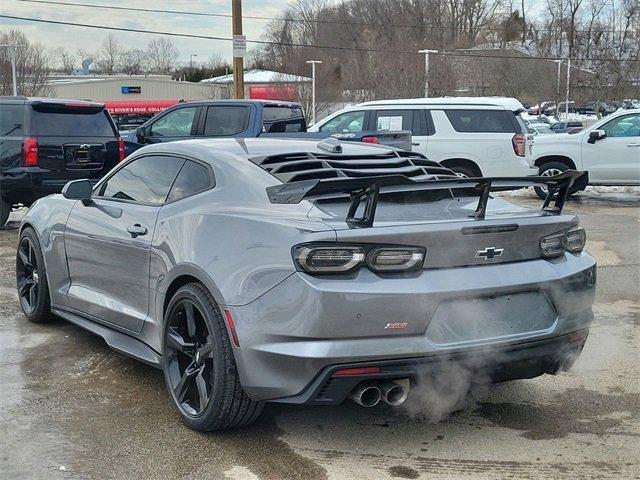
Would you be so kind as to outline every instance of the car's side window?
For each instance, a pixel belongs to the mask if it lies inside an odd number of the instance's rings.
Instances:
[[[204,191],[215,185],[210,170],[204,165],[188,160],[183,166],[175,180],[167,199],[167,202],[173,202],[196,194]]]
[[[134,160],[117,171],[101,185],[98,191],[98,196],[107,198],[111,198],[145,204],[160,205],[164,203],[172,185],[185,160],[176,157],[166,156],[146,156]]]
[[[6,104],[2,105],[2,112],[0,115],[0,136],[22,136],[23,130],[25,108],[23,104]]]
[[[206,117],[204,132],[204,136],[227,136],[236,135],[246,130],[248,126],[250,111],[249,107],[243,106],[214,106],[208,107]]]
[[[626,115],[613,120],[605,125],[603,128],[605,130],[607,137],[631,137],[640,136],[640,114],[634,114],[630,115]]]
[[[446,110],[445,113],[455,130],[462,133],[522,133],[520,128],[515,119],[513,113],[501,110],[455,110]]]
[[[184,137],[191,136],[193,124],[195,116],[198,107],[182,107],[168,113],[152,124],[150,128],[150,136],[155,137]]]
[[[330,120],[324,125],[319,130],[323,132],[338,133],[359,132],[364,131],[365,111],[354,111],[352,112],[346,112]]]
[[[414,121],[413,123],[414,114],[414,110],[380,110],[376,112],[376,117],[375,122],[376,130],[385,131],[395,131],[406,130],[410,131],[415,135],[419,135],[419,133],[414,133]]]

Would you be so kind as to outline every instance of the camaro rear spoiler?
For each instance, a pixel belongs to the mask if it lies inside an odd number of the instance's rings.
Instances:
[[[296,204],[305,199],[309,200],[338,197],[349,194],[351,201],[346,220],[351,227],[372,227],[380,190],[395,192],[452,189],[472,189],[480,195],[476,210],[469,216],[479,220],[484,220],[490,192],[497,190],[512,190],[534,186],[547,186],[548,193],[541,210],[558,216],[562,211],[567,197],[571,189],[583,190],[588,185],[588,173],[582,171],[568,170],[556,176],[500,177],[486,177],[470,178],[454,177],[417,181],[402,175],[391,175],[375,177],[325,179],[317,179],[293,182],[267,187],[266,191],[270,202],[276,204]],[[354,216],[364,200],[364,207],[362,215],[358,217]]]

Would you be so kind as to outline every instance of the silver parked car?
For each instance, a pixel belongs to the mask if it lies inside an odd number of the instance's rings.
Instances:
[[[568,370],[583,348],[592,318],[596,273],[594,259],[583,250],[586,236],[575,215],[561,213],[568,191],[585,178],[582,172],[568,171],[556,177],[461,178],[421,155],[378,146],[326,140],[322,142],[261,139],[217,139],[166,143],[141,148],[94,186],[83,179],[68,183],[63,192],[37,201],[21,223],[17,261],[17,281],[20,303],[27,319],[41,323],[54,314],[99,335],[114,349],[163,369],[169,393],[186,425],[205,431],[247,424],[258,416],[265,401],[317,405],[338,404],[350,397],[362,405],[401,404],[424,372],[437,367],[445,358],[481,371],[497,382]],[[512,189],[544,183],[551,195],[540,210],[518,206],[489,194],[493,189]]]

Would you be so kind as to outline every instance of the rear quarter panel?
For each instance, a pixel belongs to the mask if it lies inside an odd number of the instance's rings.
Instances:
[[[263,181],[252,182],[251,173],[269,176],[271,184],[277,181],[248,161],[239,160],[234,165],[226,164],[227,170],[214,167],[216,186],[210,190],[161,207],[152,243],[150,271],[150,286],[156,299],[152,317],[145,325],[144,334],[152,344],[161,345],[162,323],[165,302],[169,300],[167,293],[173,281],[184,275],[195,277],[207,287],[220,307],[246,305],[263,295],[295,272],[291,251],[291,246],[308,241],[335,241],[335,231],[320,221],[309,220],[307,214],[311,207],[309,202],[293,205],[277,205],[269,203]]]

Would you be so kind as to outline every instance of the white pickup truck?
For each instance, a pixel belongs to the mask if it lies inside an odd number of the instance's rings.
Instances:
[[[588,170],[590,185],[640,185],[640,109],[616,111],[615,113],[574,134],[560,134],[537,136],[532,149],[535,165],[539,167],[539,174],[545,176],[553,176],[567,169]],[[544,198],[545,194],[544,190],[536,188],[538,195]]]

